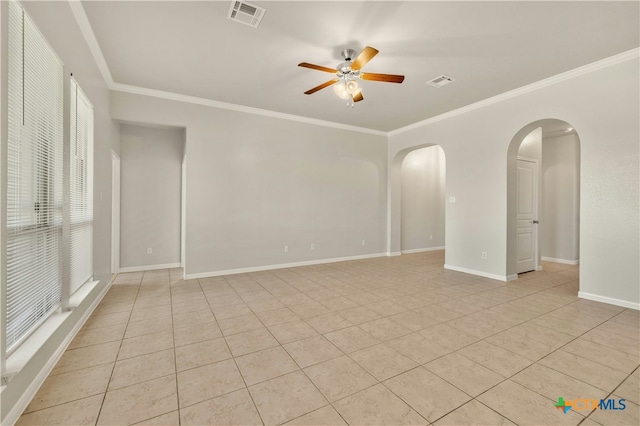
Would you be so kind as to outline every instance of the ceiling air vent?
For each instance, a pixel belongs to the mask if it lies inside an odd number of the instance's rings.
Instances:
[[[265,13],[266,9],[251,4],[243,1],[232,1],[229,10],[227,18],[253,27],[257,28]]]
[[[427,82],[426,84],[430,85],[437,88],[440,88],[456,80],[446,75],[441,75]]]

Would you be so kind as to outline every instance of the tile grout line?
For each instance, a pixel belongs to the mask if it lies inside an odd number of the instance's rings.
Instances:
[[[478,399],[476,398],[488,392],[492,389],[498,386],[506,381],[510,379],[524,370],[528,368],[532,365],[537,363],[541,360],[558,351],[568,344],[578,339],[595,328],[596,328],[600,325],[610,320],[608,319],[607,319],[578,336],[566,343],[562,346],[554,350],[542,357],[535,361],[530,365],[520,370],[514,374],[506,378],[493,386],[492,386],[476,396],[477,397],[473,397],[473,399]],[[551,367],[546,367],[552,369],[562,374],[565,374],[570,377],[576,380],[591,386],[593,386],[597,388],[597,386],[591,385],[577,378]],[[548,398],[547,396],[541,394],[535,390],[528,387],[524,385],[522,385],[516,382],[514,382],[535,393],[553,402],[553,400]],[[581,423],[589,416],[584,416],[584,419],[579,423]],[[616,388],[616,389],[623,383],[621,382]],[[446,381],[446,379],[441,377],[442,379]],[[562,307],[557,308],[561,310]],[[433,373],[437,375],[437,373],[433,372]],[[450,382],[451,385],[456,386],[451,383]],[[573,302],[572,302],[568,304],[575,303]],[[538,317],[533,318],[534,319]],[[546,314],[541,314],[544,315]],[[492,336],[487,336],[490,337]],[[484,367],[487,368],[489,367]],[[600,389],[603,390],[605,389]]]
[[[171,325],[172,341],[173,345],[172,346],[174,358],[175,383],[176,397],[176,403],[178,415],[178,425],[181,425],[182,419],[180,401],[179,384],[176,347],[175,340],[175,327],[173,307],[173,295],[171,279],[171,273],[169,270],[169,278],[170,282],[169,293],[170,304],[171,314]],[[199,281],[196,281],[200,286]]]
[[[293,361],[298,367],[301,372],[314,387],[323,398],[325,398],[326,402],[329,404],[331,404],[327,398],[324,395],[313,381],[308,376],[304,370],[295,360],[280,341],[276,338],[253,310],[250,306],[249,308],[267,331],[271,336],[271,337],[275,339],[283,350],[287,353],[289,357],[291,357]],[[300,416],[296,417],[293,419],[287,419],[284,423],[291,421],[297,418],[301,417],[317,410],[324,407],[325,406],[323,406],[303,414]],[[291,372],[275,377],[282,377],[288,374],[294,373],[296,372]],[[263,421],[262,416],[257,409],[256,405],[256,410],[259,414],[264,425],[264,419]],[[248,391],[251,396],[252,400],[253,402],[253,396],[249,390]],[[261,383],[263,383],[269,380],[272,380],[273,378],[260,382]],[[251,386],[254,386],[258,384],[260,384],[256,383]],[[254,404],[255,406],[255,402],[254,400]],[[300,319],[303,321],[305,320]],[[300,339],[303,340],[305,339]],[[234,359],[235,361],[235,356]],[[244,381],[244,376],[243,379]],[[245,384],[246,386],[246,381]]]
[[[221,334],[223,338],[231,356],[234,362],[235,367],[244,384],[244,388],[249,396],[250,398],[256,413],[257,413],[260,420],[263,425],[265,424],[264,420],[259,410],[253,396],[250,391],[245,379],[239,367],[231,349],[222,330],[219,326],[216,315],[208,299],[205,296],[205,298],[216,323],[220,329]],[[202,286],[198,280],[198,282],[202,289]],[[230,394],[230,392],[227,393],[222,395]],[[215,397],[208,400],[218,398]],[[235,291],[232,286],[233,291]]]
[[[98,423],[102,414],[102,412],[106,400],[106,396],[109,391],[109,385],[111,382],[116,365],[118,361],[118,357],[124,341],[124,338],[129,321],[128,319],[122,338],[120,342],[120,346],[117,353],[109,379],[107,383],[100,408],[95,422],[95,426],[97,426]],[[134,299],[134,303],[131,310],[129,314],[129,319],[130,319],[139,293],[142,281],[144,275],[140,277],[140,282],[137,287],[136,291],[136,295]],[[118,273],[115,279],[117,279]]]

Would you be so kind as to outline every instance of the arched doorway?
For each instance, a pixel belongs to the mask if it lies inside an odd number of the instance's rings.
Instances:
[[[388,250],[388,255],[396,255],[442,249],[445,245],[445,152],[439,145],[431,144],[422,144],[398,152],[391,162],[389,171]]]
[[[541,269],[541,260],[572,264],[579,263],[580,203],[580,145],[579,138],[574,128],[567,122],[556,119],[544,119],[531,123],[520,130],[513,138],[508,148],[507,183],[507,274],[510,279],[515,279],[518,273]]]
[[[435,145],[415,150],[407,154],[401,166],[402,181],[401,190],[401,250],[402,254],[444,249],[445,225],[445,165],[444,152],[440,146]]]

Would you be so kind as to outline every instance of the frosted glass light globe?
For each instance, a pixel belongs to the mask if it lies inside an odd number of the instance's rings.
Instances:
[[[349,95],[347,88],[344,82],[342,81],[337,83],[334,86],[334,91],[340,98],[344,99],[348,99]]]
[[[354,94],[358,92],[359,87],[357,82],[353,80],[350,80],[346,85],[346,89],[348,93],[353,95]]]

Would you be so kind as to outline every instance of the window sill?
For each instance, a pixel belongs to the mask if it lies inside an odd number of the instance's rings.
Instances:
[[[97,285],[100,281],[92,281],[85,284],[74,293],[70,298],[70,303],[69,310],[55,312],[36,330],[11,354],[7,357],[5,371],[3,371],[2,384],[4,385],[15,375],[21,371],[24,367],[40,349],[67,318],[72,314],[72,310],[80,305],[87,296]]]
[[[100,281],[89,281],[84,284],[79,288],[70,296],[69,301],[69,309],[72,309],[78,307],[86,297],[97,285]]]

